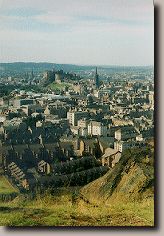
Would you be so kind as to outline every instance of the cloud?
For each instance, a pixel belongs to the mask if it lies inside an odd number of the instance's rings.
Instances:
[[[5,10],[0,9],[0,15],[4,16],[8,16],[11,17],[9,16],[25,17],[30,17],[38,15],[43,14],[45,11],[37,9],[30,7],[22,8],[18,7],[20,8],[7,9],[3,9]]]
[[[4,0],[1,8],[1,12],[7,12],[11,15],[24,16],[38,16],[37,18],[41,20],[49,23],[53,22],[53,18],[57,18],[58,23],[59,22],[67,20],[69,21],[76,17],[81,17],[81,20],[86,20],[90,21],[99,20],[101,21],[103,18],[107,20],[119,20],[121,23],[121,20],[128,21],[132,20],[133,21],[143,22],[150,21],[152,18],[153,8],[151,0],[117,0],[118,1],[110,0],[89,0],[91,1],[86,0],[80,1],[82,0],[63,0],[57,1],[51,0],[47,1],[39,0],[32,1],[30,0],[26,1],[22,0],[14,0],[14,4],[12,4],[12,0]]]
[[[65,60],[73,60],[78,63],[79,60],[94,61],[109,61],[109,55],[115,61],[126,57],[127,63],[129,58],[129,63],[135,55],[142,56],[141,61],[146,61],[145,57],[147,56],[147,61],[154,60],[148,51],[153,51],[153,5],[151,0],[81,0],[50,0],[46,1],[40,0],[14,0],[14,5],[12,0],[0,0],[0,30],[1,36],[0,41],[3,48],[3,58],[5,58],[5,53],[13,58],[16,53],[22,58],[23,51],[31,51],[34,58],[50,57],[55,59],[54,52],[56,57]],[[118,52],[125,54],[124,56],[120,56]],[[141,55],[145,51],[145,56]],[[98,55],[94,54],[96,50]],[[140,61],[137,57],[136,61]]]
[[[72,22],[73,22],[74,18],[72,16],[66,15],[55,14],[54,12],[50,11],[45,14],[40,15],[33,17],[33,20],[35,20],[39,22],[44,23],[56,25],[66,24]]]
[[[48,32],[73,31],[77,30],[77,31],[85,29],[93,32],[93,30],[102,31],[106,26],[106,30],[110,30],[114,27],[117,29],[131,29],[143,28],[148,29],[146,28],[152,27],[153,17],[153,9],[152,5],[151,0],[132,0],[116,0],[118,1],[110,0],[82,0],[62,0],[58,1],[50,0],[48,2],[41,0],[34,0],[36,1],[28,0],[29,1],[21,0],[14,0],[14,4],[12,4],[12,0],[1,0],[1,6],[0,15],[2,23],[0,25],[1,29],[5,29],[23,31],[33,31]]]

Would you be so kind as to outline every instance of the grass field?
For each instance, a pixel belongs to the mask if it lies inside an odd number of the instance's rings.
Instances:
[[[68,87],[72,86],[71,85],[71,84],[63,82],[60,84],[54,82],[52,83],[49,85],[48,84],[48,88],[52,89],[53,90],[62,90],[65,89],[63,88],[67,86]]]
[[[154,222],[154,206],[153,199],[148,199],[144,201],[140,202],[134,202],[124,203],[118,202],[98,203],[94,205],[87,203],[81,199],[76,202],[77,203],[72,203],[71,194],[67,193],[67,194],[59,196],[52,196],[48,194],[42,198],[39,194],[37,199],[31,201],[29,200],[21,199],[19,195],[16,199],[11,202],[5,203],[0,202],[0,225],[3,226],[153,226]]]
[[[9,194],[17,192],[17,191],[10,183],[6,178],[5,176],[1,175],[0,176],[0,194]]]

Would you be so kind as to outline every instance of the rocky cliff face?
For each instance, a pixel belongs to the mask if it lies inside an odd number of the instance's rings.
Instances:
[[[127,200],[141,200],[149,197],[153,197],[154,193],[154,152],[149,148],[144,149],[134,149],[124,152],[119,162],[113,169],[109,171],[102,177],[92,182],[81,189],[81,194],[85,195],[90,201],[104,200],[106,201],[110,199]]]

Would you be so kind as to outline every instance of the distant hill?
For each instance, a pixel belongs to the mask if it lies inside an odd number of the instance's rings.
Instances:
[[[79,66],[68,64],[59,64],[43,62],[39,63],[29,62],[16,62],[12,63],[0,63],[0,70],[2,71],[6,70],[13,71],[25,71],[25,72],[33,70],[34,71],[42,72],[42,71],[55,69],[56,70],[64,69],[62,70],[67,71],[78,70],[82,67],[80,66]]]
[[[91,201],[105,200],[112,199],[116,200],[118,198],[119,201],[127,199],[129,203],[135,199],[142,199],[154,196],[154,160],[153,153],[148,149],[143,149],[139,150],[135,149],[124,152],[119,162],[113,169],[108,171],[104,176],[90,183],[82,188],[81,193]]]
[[[46,70],[53,70],[51,69],[59,70],[61,69],[65,71],[66,72],[68,72],[72,71],[72,72],[88,70],[94,70],[96,66],[94,65],[82,65],[64,64],[60,64],[44,62],[34,63],[36,62],[14,62],[12,63],[0,63],[0,72],[10,71],[17,72],[31,72],[32,70],[38,72],[42,72]],[[103,70],[109,72],[118,72],[137,71],[148,71],[153,70],[153,67],[151,66],[101,66],[97,65],[99,69],[99,70]]]

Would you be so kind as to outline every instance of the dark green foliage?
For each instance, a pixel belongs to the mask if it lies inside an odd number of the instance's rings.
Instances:
[[[44,117],[40,114],[39,113],[36,117],[28,116],[27,118],[23,119],[23,123],[24,121],[27,125],[27,127],[31,127],[32,128],[36,126],[36,122],[41,121],[45,120],[44,119]]]
[[[13,191],[13,193],[3,194],[1,192],[0,197],[0,201],[6,202],[11,201],[16,197],[18,196],[18,193],[14,193]]]
[[[82,186],[98,178],[103,175],[108,171],[108,167],[103,166],[105,167],[99,166],[101,167],[95,167],[84,171],[72,173],[73,174],[61,175],[43,176],[36,180],[37,179],[31,179],[29,180],[30,186],[30,191],[33,192],[39,189],[43,191],[45,191],[45,189],[51,188],[55,188],[65,186],[63,187],[72,186]]]
[[[70,174],[70,173],[82,171],[88,169],[95,167],[97,167],[101,165],[99,162],[99,161],[92,157],[83,157],[83,158],[71,161],[68,162],[55,164],[53,168],[54,169],[54,173],[66,174]]]
[[[16,117],[18,117],[18,118],[22,116],[20,115],[22,114],[14,112],[10,112],[8,115],[8,119],[10,120]]]

